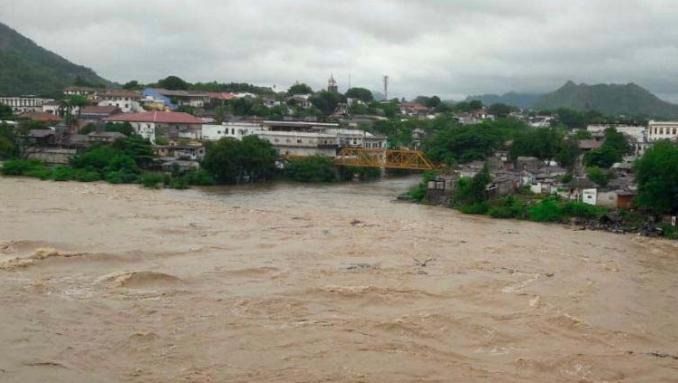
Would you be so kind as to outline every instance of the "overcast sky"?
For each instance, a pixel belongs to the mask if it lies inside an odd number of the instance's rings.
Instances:
[[[337,0],[113,0],[0,0],[0,20],[36,42],[76,63],[90,67],[106,78],[120,82],[135,79],[149,83],[172,73],[190,81],[248,82],[285,89],[296,81],[307,82],[315,89],[326,86],[328,76],[333,73],[343,91],[351,74],[351,84],[376,90],[382,88],[382,76],[387,73],[391,78],[389,95],[410,97],[420,94],[457,98],[470,94],[505,92],[511,90],[530,92],[548,92],[570,79],[576,82],[635,82],[668,99],[678,102],[678,0],[519,0],[511,1],[459,0],[455,1]]]

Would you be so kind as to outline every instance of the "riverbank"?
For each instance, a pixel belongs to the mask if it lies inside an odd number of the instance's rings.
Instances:
[[[183,191],[143,189],[135,185],[41,182],[33,179],[0,177],[0,276],[3,280],[0,317],[0,380],[9,382],[49,380],[58,382],[121,381],[343,381],[392,382],[420,380],[435,381],[559,382],[580,381],[669,381],[675,374],[678,336],[677,244],[667,241],[597,232],[575,232],[565,227],[464,215],[451,210],[391,201],[417,180],[409,178],[362,184],[318,185],[286,184],[246,185],[233,188],[211,187]]]

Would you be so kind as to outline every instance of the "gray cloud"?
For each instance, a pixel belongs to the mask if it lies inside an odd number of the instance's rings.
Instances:
[[[576,82],[636,82],[670,99],[678,100],[678,29],[674,26],[678,11],[678,2],[671,0],[576,0],[572,1],[502,0],[415,1],[363,0],[326,1],[308,0],[287,1],[205,0],[76,0],[42,1],[0,0],[0,20],[42,45],[73,61],[93,68],[103,76],[121,82],[133,79],[152,81],[173,73],[192,81],[245,81],[284,89],[297,80],[307,82],[315,88],[323,87],[331,72],[345,89],[350,72],[353,85],[381,89],[381,75],[388,74],[391,79],[391,94],[408,97],[420,94],[433,94],[457,98],[470,94],[513,90],[535,92],[550,91],[570,78]]]

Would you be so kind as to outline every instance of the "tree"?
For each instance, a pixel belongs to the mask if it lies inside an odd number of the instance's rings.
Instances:
[[[165,89],[172,90],[186,90],[190,88],[190,84],[180,78],[176,76],[169,76],[164,79],[158,81],[158,86]]]
[[[140,90],[144,88],[144,85],[135,80],[133,80],[128,82],[123,85],[123,89],[130,90]]]
[[[609,172],[602,169],[594,166],[595,167],[589,167],[586,169],[586,173],[589,179],[601,187],[607,186],[611,177]]]
[[[310,86],[304,83],[297,83],[293,85],[288,89],[288,95],[312,94],[314,92],[313,91]]]
[[[659,141],[640,158],[635,165],[636,179],[638,186],[638,194],[636,201],[639,206],[644,208],[657,214],[664,214],[669,213],[674,214],[678,213],[678,144],[667,141]]]
[[[375,100],[371,91],[365,88],[356,87],[352,87],[345,92],[345,97],[350,98],[357,99],[365,103],[369,103]]]
[[[468,103],[468,104],[470,111],[472,111],[479,110],[483,108],[483,104],[482,101],[478,100],[473,100]]]
[[[605,131],[605,140],[601,147],[593,150],[586,154],[584,161],[587,166],[597,166],[603,168],[610,168],[615,163],[622,161],[623,157],[630,152],[631,148],[625,136],[621,133],[617,132],[613,127]]]
[[[435,108],[439,106],[441,103],[442,102],[440,98],[439,97],[435,95],[428,99],[428,101],[424,104],[427,106],[431,108]]]
[[[556,155],[555,160],[563,167],[570,169],[576,164],[577,159],[580,154],[580,152],[577,141],[578,140],[568,139],[561,142],[559,150]]]
[[[514,140],[510,152],[511,158],[515,160],[518,156],[533,156],[545,160],[550,160],[556,157],[560,149],[562,140],[562,135],[555,129],[540,128],[527,131],[518,135]]]
[[[485,165],[482,170],[469,180],[468,178],[460,178],[457,184],[457,187],[454,193],[452,201],[453,205],[459,207],[477,204],[487,201],[489,197],[487,189],[487,185],[492,181],[487,165]]]
[[[0,103],[0,120],[2,120],[9,119],[13,117],[13,111],[11,107],[7,105]]]
[[[129,122],[116,123],[112,123],[110,122],[105,124],[104,130],[108,132],[116,132],[124,134],[127,136],[131,136],[135,134],[135,130]]]
[[[247,136],[241,141],[231,138],[223,138],[216,142],[208,143],[205,157],[202,163],[202,167],[219,183],[239,183],[246,179],[252,182],[272,177],[275,170],[276,151],[268,141],[262,140],[255,136]]]
[[[315,94],[310,98],[310,102],[317,108],[325,115],[327,116],[333,113],[336,109],[338,104],[345,101],[345,97],[342,95],[337,93],[326,91],[322,91]]]
[[[12,127],[4,123],[0,123],[0,159],[8,159],[16,157],[19,155],[19,150],[20,146],[18,142],[18,138],[15,133]]]
[[[496,103],[491,105],[488,109],[488,112],[498,118],[503,118],[507,117],[510,113],[517,109],[509,105],[501,103]]]

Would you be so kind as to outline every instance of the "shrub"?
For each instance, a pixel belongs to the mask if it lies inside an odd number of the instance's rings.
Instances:
[[[142,175],[140,179],[141,184],[145,187],[148,188],[159,188],[163,182],[164,178],[162,174],[156,173],[147,173],[143,175]]]
[[[168,186],[173,189],[180,189],[178,190],[188,189],[189,185],[188,184],[184,178],[173,178]]]
[[[45,166],[40,166],[31,169],[24,174],[25,176],[30,177],[37,178],[41,180],[47,180],[51,178],[52,176],[52,170],[49,168]]]
[[[594,182],[599,186],[604,187],[608,184],[611,177],[610,173],[598,167],[592,166],[594,167],[588,167],[586,170],[587,175],[590,180]]]
[[[562,204],[562,214],[569,217],[592,218],[596,218],[602,216],[606,210],[604,208],[598,207],[581,202],[577,201],[569,201]]]
[[[99,172],[89,169],[76,169],[74,174],[74,178],[76,181],[83,182],[93,182],[101,180],[101,176],[100,176]]]
[[[510,196],[494,201],[488,212],[489,215],[494,218],[516,218],[523,219],[527,217],[527,206],[523,201],[518,200],[511,196]]]
[[[422,175],[422,180],[420,183],[413,187],[406,193],[409,198],[417,202],[421,202],[425,199],[427,191],[428,186],[428,182],[434,180],[437,176],[437,172],[427,172]]]
[[[548,198],[534,205],[528,209],[528,216],[530,220],[538,222],[561,222],[563,219],[563,215],[561,207],[558,201],[552,198]]]
[[[69,167],[63,166],[58,166],[53,169],[52,174],[52,179],[55,181],[72,181],[75,177],[75,173],[74,169]]]
[[[476,202],[478,203],[467,204],[469,205],[464,205],[460,207],[460,211],[465,214],[469,214],[480,215],[486,214],[488,212],[489,208],[488,204],[485,202]]]
[[[334,161],[331,158],[322,156],[310,156],[308,157],[296,158],[288,161],[285,170],[285,175],[292,180],[299,182],[332,182],[336,180]]]
[[[39,161],[33,160],[10,160],[3,163],[2,173],[6,175],[16,176],[29,175],[26,173],[33,171],[45,169],[49,170],[44,164]]]
[[[133,183],[137,182],[138,178],[136,174],[122,170],[117,171],[111,171],[106,173],[105,180],[110,183],[115,184],[126,184]]]
[[[202,169],[198,170],[195,170],[184,173],[182,177],[188,185],[203,186],[207,186],[214,185],[215,181],[213,177],[206,171]]]
[[[678,227],[675,227],[668,224],[661,224],[660,227],[662,230],[663,236],[670,239],[678,240]]]

